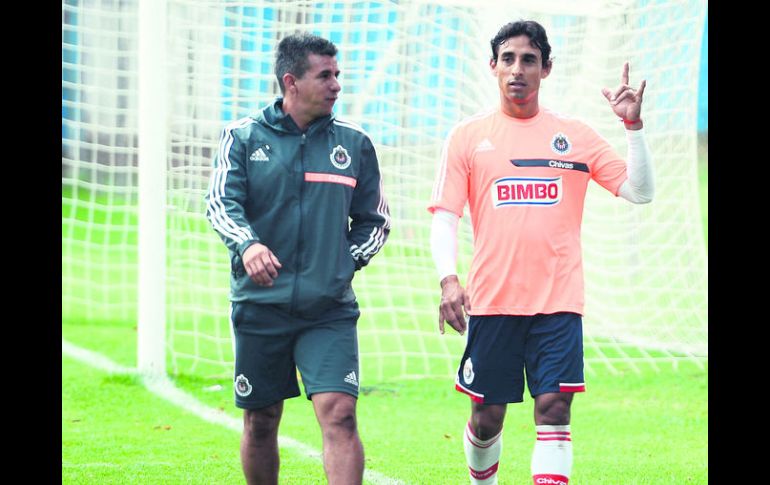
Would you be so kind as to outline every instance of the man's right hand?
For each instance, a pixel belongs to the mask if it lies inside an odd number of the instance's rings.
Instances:
[[[278,275],[278,271],[282,266],[277,257],[273,254],[271,250],[264,245],[259,243],[254,243],[245,250],[242,257],[244,268],[252,281],[261,286],[269,287],[273,285],[273,281]]]
[[[444,327],[445,321],[461,335],[463,335],[467,327],[466,314],[470,309],[470,300],[460,283],[456,275],[449,275],[441,281],[442,294],[439,312],[439,329],[441,334],[445,334]]]

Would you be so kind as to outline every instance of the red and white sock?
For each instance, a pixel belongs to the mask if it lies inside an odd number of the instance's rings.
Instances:
[[[568,485],[572,466],[572,447],[570,425],[555,426],[545,425],[536,425],[537,437],[531,463],[531,470],[534,485]]]
[[[464,446],[466,458],[469,467],[470,477],[470,483],[473,485],[497,485],[497,471],[502,448],[502,430],[495,436],[487,440],[483,440],[477,437],[472,430],[470,422],[468,422],[465,429],[464,438]]]

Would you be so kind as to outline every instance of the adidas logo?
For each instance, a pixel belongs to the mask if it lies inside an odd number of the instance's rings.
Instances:
[[[495,149],[495,148],[490,141],[486,138],[476,146],[476,151],[490,151]]]
[[[350,384],[357,386],[359,385],[357,379],[355,371],[351,371],[344,379],[344,381]]]
[[[269,159],[261,147],[259,148],[253,152],[249,158],[249,160],[254,161],[269,161]]]

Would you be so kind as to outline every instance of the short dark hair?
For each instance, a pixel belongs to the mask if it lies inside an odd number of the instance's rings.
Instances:
[[[284,38],[278,43],[276,51],[275,72],[282,94],[286,91],[282,78],[285,73],[291,73],[300,79],[310,67],[308,59],[309,54],[313,54],[329,56],[336,56],[337,52],[336,46],[328,40],[316,35],[305,32],[296,32]]]
[[[526,35],[530,40],[530,44],[541,51],[542,63],[542,67],[547,68],[551,62],[551,47],[548,41],[545,29],[542,25],[537,22],[530,20],[520,20],[504,25],[490,42],[492,50],[492,60],[496,62],[500,45],[509,38],[521,35]]]

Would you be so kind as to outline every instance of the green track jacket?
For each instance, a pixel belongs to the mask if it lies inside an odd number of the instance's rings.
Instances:
[[[277,304],[300,316],[313,317],[332,307],[356,300],[351,283],[355,271],[366,265],[385,243],[390,229],[389,207],[383,193],[381,176],[374,147],[368,135],[358,126],[335,118],[333,114],[314,120],[303,134],[292,119],[280,110],[283,98],[279,97],[255,116],[237,120],[224,128],[216,156],[206,198],[208,219],[229,249],[231,262],[231,301],[246,301],[262,304]],[[249,279],[242,262],[243,251],[255,242],[265,244],[283,265],[272,287],[261,287]]]

